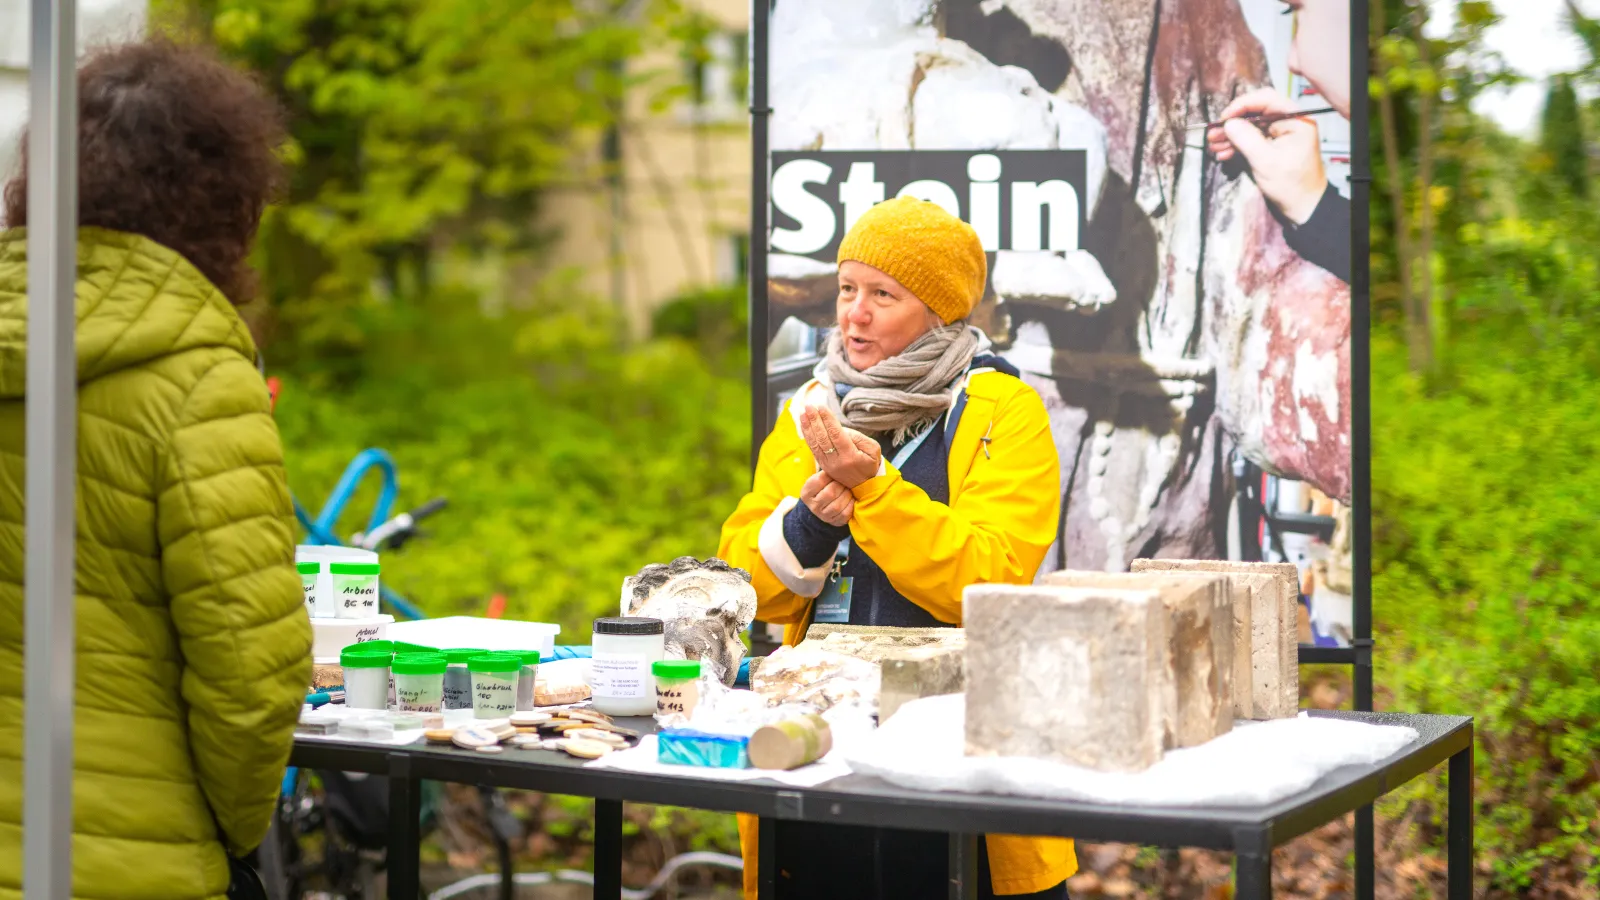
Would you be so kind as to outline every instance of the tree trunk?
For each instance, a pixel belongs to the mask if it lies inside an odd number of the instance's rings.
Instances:
[[[1414,368],[1432,375],[1436,367],[1434,339],[1435,303],[1433,280],[1433,242],[1435,226],[1431,190],[1434,162],[1433,140],[1435,85],[1431,83],[1418,93],[1418,188],[1420,205],[1418,217],[1419,244],[1417,260],[1420,268],[1419,288],[1417,292],[1418,328],[1411,354]],[[1416,38],[1421,64],[1431,72],[1433,65],[1428,40],[1422,32],[1428,10],[1424,7],[1418,7]]]
[[[1417,331],[1417,304],[1411,274],[1412,253],[1410,227],[1406,210],[1406,180],[1399,151],[1394,98],[1387,79],[1388,67],[1381,54],[1374,54],[1377,73],[1384,86],[1379,98],[1381,129],[1385,161],[1389,176],[1388,191],[1392,208],[1395,253],[1408,345],[1414,348]],[[1385,5],[1382,0],[1372,4],[1373,29],[1377,40],[1381,40],[1387,33]],[[1410,356],[1413,370],[1418,370],[1415,352]]]

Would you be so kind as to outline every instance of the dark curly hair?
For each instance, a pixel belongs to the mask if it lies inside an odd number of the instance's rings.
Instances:
[[[156,38],[97,51],[78,69],[79,224],[139,234],[182,254],[234,304],[244,304],[254,297],[255,279],[246,262],[264,210],[284,184],[284,170],[277,153],[286,136],[283,107],[249,76],[229,66],[209,49]],[[27,224],[26,147],[22,169],[3,189],[9,225]]]

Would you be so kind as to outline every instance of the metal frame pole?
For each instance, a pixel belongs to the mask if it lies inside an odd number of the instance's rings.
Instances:
[[[23,889],[26,900],[64,900],[72,896],[71,861],[75,650],[75,478],[76,444],[75,313],[77,190],[76,0],[32,0],[28,164],[28,290],[26,436],[24,855]]]

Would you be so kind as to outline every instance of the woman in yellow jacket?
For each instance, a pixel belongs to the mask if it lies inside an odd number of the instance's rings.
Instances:
[[[753,486],[722,529],[720,556],[752,573],[761,620],[787,624],[785,643],[796,644],[812,621],[900,627],[955,626],[961,624],[963,587],[975,583],[1030,583],[1056,533],[1060,507],[1058,458],[1042,401],[1003,360],[988,353],[988,340],[965,320],[982,294],[987,276],[984,252],[974,229],[930,202],[899,197],[874,206],[852,227],[840,246],[836,329],[813,379],[790,402],[761,449]],[[779,897],[886,898],[943,896],[946,890],[946,838],[934,833],[783,823],[779,832]],[[1064,898],[1064,881],[1077,868],[1071,840],[994,835],[980,843],[980,896]],[[741,816],[746,896],[753,899],[756,882],[756,820]]]

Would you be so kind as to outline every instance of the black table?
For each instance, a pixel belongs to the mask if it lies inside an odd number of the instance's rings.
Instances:
[[[1190,846],[1235,852],[1238,898],[1270,898],[1272,848],[1370,802],[1448,759],[1447,868],[1450,900],[1470,900],[1473,859],[1472,820],[1473,719],[1460,716],[1391,713],[1313,712],[1317,715],[1415,728],[1420,737],[1379,764],[1338,768],[1300,794],[1257,808],[1122,807],[999,796],[924,792],[901,789],[874,778],[852,775],[804,790],[769,782],[722,782],[582,768],[582,762],[556,752],[509,749],[497,755],[434,745],[393,746],[304,739],[296,743],[291,763],[302,768],[362,772],[389,778],[390,805],[388,872],[390,900],[415,900],[419,895],[420,781],[433,780],[595,798],[595,898],[621,896],[622,801],[757,814],[762,817],[760,879],[762,900],[776,897],[776,820],[876,826],[951,833],[950,898],[964,900],[976,896],[976,836],[985,833],[1048,835],[1169,847]],[[643,731],[653,731],[652,719],[618,721]]]

